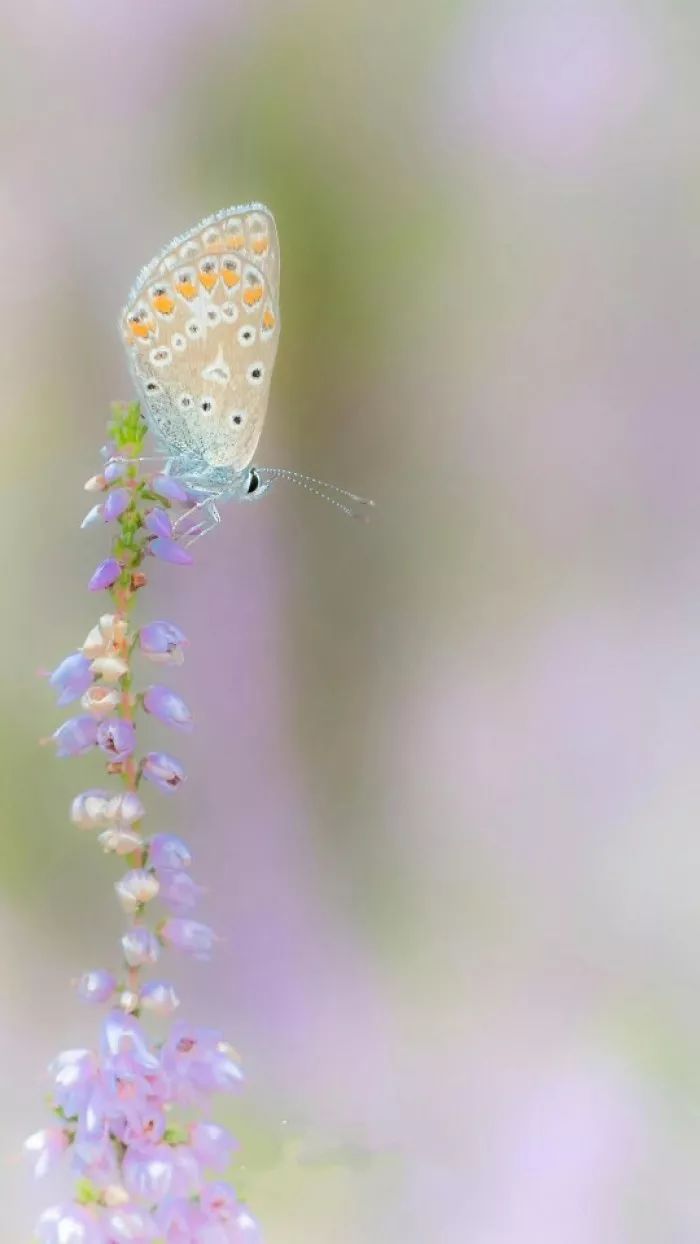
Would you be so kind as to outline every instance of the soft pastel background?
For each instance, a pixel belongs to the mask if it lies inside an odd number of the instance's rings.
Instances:
[[[263,504],[230,509],[191,570],[156,569],[147,614],[174,618],[192,637],[188,664],[173,680],[195,709],[200,729],[180,748],[192,778],[178,800],[150,799],[154,822],[192,836],[213,922],[227,940],[212,966],[176,971],[190,1013],[227,1027],[250,1073],[245,1099],[222,1109],[245,1142],[237,1179],[276,1244],[689,1244],[700,1239],[700,232],[700,8],[683,0],[359,0],[196,0],[30,0],[5,5],[0,23],[2,435],[2,830],[0,838],[0,1212],[3,1242],[24,1244],[48,1190],[31,1190],[16,1155],[24,1135],[42,1123],[42,1067],[57,1049],[93,1038],[94,1020],[71,996],[69,982],[83,967],[114,963],[120,917],[109,893],[116,867],[67,824],[69,796],[97,779],[97,761],[59,762],[36,744],[60,719],[36,673],[81,643],[100,607],[84,590],[106,536],[78,530],[111,399],[131,394],[115,319],[136,270],[172,235],[217,207],[255,196],[273,206],[281,232],[283,337],[260,461],[305,470],[377,498],[376,520],[366,529],[292,488],[279,487]]]

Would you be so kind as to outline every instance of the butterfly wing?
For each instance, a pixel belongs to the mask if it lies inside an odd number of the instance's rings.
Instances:
[[[169,453],[193,458],[207,466],[243,470],[253,457],[264,423],[279,335],[279,246],[273,216],[260,204],[218,212],[173,241],[141,272],[122,314],[121,329],[149,425]]]

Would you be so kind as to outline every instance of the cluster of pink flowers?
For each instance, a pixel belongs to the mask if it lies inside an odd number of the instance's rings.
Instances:
[[[53,1124],[29,1138],[25,1147],[38,1177],[68,1160],[76,1177],[71,1200],[45,1210],[37,1225],[37,1240],[47,1244],[260,1244],[259,1228],[228,1182],[222,1180],[237,1144],[226,1128],[207,1120],[206,1111],[214,1093],[237,1091],[243,1078],[235,1052],[217,1031],[171,1018],[180,1004],[172,982],[142,976],[170,949],[201,960],[209,957],[217,938],[210,928],[192,917],[202,891],[190,875],[191,853],[183,839],[168,833],[143,834],[146,811],[141,796],[143,781],[172,794],[187,777],[179,761],[164,751],[138,755],[137,728],[140,713],[147,712],[178,732],[191,729],[191,713],[182,698],[160,682],[134,689],[134,659],[162,666],[182,664],[187,639],[177,626],[163,620],[136,627],[131,616],[135,598],[148,582],[142,568],[148,556],[183,565],[192,559],[173,536],[169,509],[188,500],[177,480],[142,473],[138,463],[146,431],[137,406],[119,410],[111,427],[115,458],[86,486],[105,495],[87,520],[115,525],[112,555],[98,567],[88,586],[93,592],[109,591],[113,605],[90,631],[81,648],[62,662],[50,677],[61,707],[78,701],[81,709],[52,735],[59,757],[101,752],[108,775],[119,783],[116,789],[93,789],[75,796],[70,817],[76,828],[94,833],[101,847],[125,866],[114,887],[127,923],[121,941],[122,968],[116,972],[94,967],[77,982],[81,1000],[105,1008],[98,1048],[63,1050],[49,1068]],[[171,1025],[159,1039],[152,1038],[142,1020],[148,1015]]]

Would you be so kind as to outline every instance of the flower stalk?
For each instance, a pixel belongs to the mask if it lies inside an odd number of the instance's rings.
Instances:
[[[108,785],[75,795],[70,820],[82,831],[95,832],[99,843],[120,864],[114,892],[126,919],[121,941],[121,969],[88,967],[76,985],[81,1001],[104,1008],[99,1048],[62,1051],[50,1066],[53,1124],[28,1139],[25,1148],[39,1178],[67,1159],[76,1177],[72,1198],[43,1212],[37,1225],[37,1241],[46,1244],[259,1244],[257,1224],[223,1177],[237,1143],[225,1128],[206,1120],[207,1104],[217,1091],[237,1091],[243,1078],[235,1053],[216,1031],[185,1021],[176,1022],[154,1039],[144,1018],[169,1021],[179,1006],[178,992],[169,980],[149,978],[150,969],[172,950],[197,959],[209,959],[217,940],[213,930],[193,917],[203,890],[190,876],[191,851],[183,840],[165,832],[145,836],[144,783],[171,794],[187,779],[181,762],[166,752],[138,752],[139,723],[145,712],[176,732],[190,731],[193,718],[184,700],[160,680],[139,686],[140,668],[149,664],[180,666],[188,640],[175,624],[161,620],[135,624],[135,606],[148,582],[145,563],[151,556],[180,567],[193,559],[173,535],[172,510],[191,501],[185,488],[170,476],[141,470],[146,426],[137,405],[114,407],[107,466],[87,482],[86,490],[103,498],[93,506],[82,526],[107,525],[113,533],[112,548],[88,581],[89,591],[108,595],[111,604],[90,631],[81,648],[63,660],[49,678],[61,707],[79,702],[81,710],[56,729],[53,738],[60,758],[95,752],[104,763]]]

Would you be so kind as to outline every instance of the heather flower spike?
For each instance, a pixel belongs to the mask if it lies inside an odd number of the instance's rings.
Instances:
[[[229,1183],[222,1181],[238,1142],[206,1113],[215,1093],[237,1091],[243,1079],[236,1055],[219,1033],[202,1025],[171,1022],[181,1003],[174,983],[146,976],[161,959],[170,966],[177,954],[196,959],[209,959],[218,940],[212,928],[193,917],[204,891],[191,874],[192,854],[185,840],[162,829],[145,836],[144,783],[170,794],[186,780],[182,763],[165,751],[141,751],[138,731],[146,713],[158,724],[189,732],[193,718],[187,703],[167,684],[138,681],[146,661],[175,668],[183,662],[186,637],[176,624],[158,619],[136,627],[131,612],[147,581],[141,568],[146,554],[177,565],[193,561],[174,537],[168,506],[190,500],[182,484],[166,475],[150,476],[141,470],[145,426],[137,405],[118,409],[110,429],[112,460],[85,487],[104,496],[83,525],[110,523],[114,538],[110,555],[95,569],[89,591],[110,593],[111,603],[90,630],[80,649],[63,660],[49,677],[61,708],[78,700],[82,711],[69,718],[53,732],[58,757],[92,754],[103,762],[104,782],[73,797],[69,818],[77,829],[95,834],[97,845],[114,857],[114,896],[123,914],[119,961],[111,968],[88,967],[73,984],[81,1001],[105,1010],[98,1049],[70,1049],[59,1054],[49,1069],[52,1124],[28,1138],[24,1150],[38,1178],[67,1163],[74,1175],[73,1197],[43,1211],[37,1224],[36,1239],[45,1244],[260,1244],[258,1226]]]

